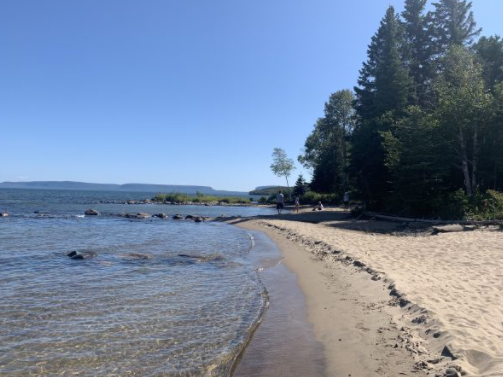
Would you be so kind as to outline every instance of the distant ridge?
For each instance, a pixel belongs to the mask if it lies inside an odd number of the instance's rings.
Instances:
[[[197,191],[204,194],[219,195],[248,196],[248,192],[231,191],[221,190],[216,190],[208,186],[186,185],[172,185],[150,184],[133,183],[121,184],[107,184],[89,183],[69,181],[35,181],[31,182],[6,182],[0,183],[0,188],[31,189],[73,190],[102,191],[117,191],[140,192],[165,193],[178,192],[188,194],[196,194]]]

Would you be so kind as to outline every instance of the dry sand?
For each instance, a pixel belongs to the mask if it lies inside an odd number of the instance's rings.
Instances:
[[[483,230],[432,235],[426,231],[406,232],[396,223],[367,220],[352,220],[340,211],[309,212],[243,221],[235,220],[235,224],[265,231],[281,248],[286,258],[286,264],[297,276],[300,287],[306,296],[309,320],[313,323],[316,337],[323,343],[328,376],[391,376],[428,374],[442,376],[468,375],[490,377],[503,377],[503,232]]]

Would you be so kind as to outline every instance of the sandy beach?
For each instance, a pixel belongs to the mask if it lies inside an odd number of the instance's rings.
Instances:
[[[503,375],[503,232],[487,229],[432,235],[431,230],[425,226],[412,229],[404,224],[368,219],[356,221],[338,209],[316,212],[307,212],[246,220],[233,220],[228,222],[242,227],[265,232],[282,250],[287,267],[296,274],[298,283],[306,298],[308,319],[313,325],[315,337],[323,344],[327,376],[389,376],[412,375],[453,376],[460,375],[494,377]]]

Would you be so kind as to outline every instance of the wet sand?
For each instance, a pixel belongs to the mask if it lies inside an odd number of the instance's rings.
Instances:
[[[234,373],[234,377],[300,376],[321,377],[325,375],[323,348],[322,344],[315,339],[312,325],[307,319],[305,299],[297,283],[296,276],[282,263],[283,259],[281,252],[273,242],[263,233],[248,229],[254,238],[255,245],[252,251],[255,258],[260,258],[261,272],[261,278],[267,289],[270,303],[262,321],[245,351]]]
[[[285,258],[282,263],[295,275],[297,285],[301,290],[307,307],[303,309],[298,300],[296,305],[287,308],[289,292],[285,293],[284,288],[294,290],[273,274],[266,277],[266,287],[271,290],[271,307],[247,349],[237,370],[235,376],[309,376],[377,376],[426,375],[415,367],[415,360],[409,351],[402,347],[396,347],[400,333],[393,321],[393,315],[386,309],[389,296],[383,284],[377,284],[369,279],[369,275],[339,265],[327,266],[325,262],[314,257],[296,242],[292,241],[272,230],[259,225],[256,221],[230,221],[235,224],[246,229],[263,232],[276,243]],[[315,338],[323,347],[319,347],[310,340],[304,346],[301,342],[306,325],[295,321],[295,317],[302,316],[304,309],[307,315],[307,321],[311,323]],[[313,360],[301,361],[293,350],[315,358],[318,369],[313,371],[307,371],[302,367],[312,364]],[[279,289],[275,295],[274,288],[278,285]],[[285,312],[291,312],[290,316],[285,316]]]

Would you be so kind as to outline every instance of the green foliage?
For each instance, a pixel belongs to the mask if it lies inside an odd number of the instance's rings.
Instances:
[[[489,90],[494,90],[495,86],[502,82],[503,82],[503,39],[498,36],[492,36],[490,37],[481,37],[477,43],[473,47],[474,50],[483,68],[483,75],[486,86]]]
[[[476,27],[476,23],[471,9],[472,5],[471,1],[463,0],[438,0],[434,5],[435,9],[433,13],[433,22],[435,27],[437,51],[441,53],[448,49],[451,45],[470,45],[475,37],[480,34],[481,29]]]
[[[293,191],[293,195],[296,196],[302,196],[306,193],[308,189],[308,185],[301,174],[298,178],[295,184]]]
[[[466,195],[462,189],[450,194],[446,200],[446,204],[440,214],[444,218],[451,219],[482,220],[503,220],[503,193],[492,190],[489,190],[485,193],[477,193],[474,200],[470,200]]]
[[[250,199],[243,197],[223,197],[217,196],[207,195],[197,192],[195,196],[193,196],[186,194],[173,192],[173,193],[162,194],[158,194],[151,200],[159,203],[171,202],[172,203],[205,203],[212,204],[216,203],[233,204],[250,204]]]
[[[337,195],[342,194],[341,186],[351,186],[352,196],[363,200],[365,208],[412,216],[454,218],[500,218],[502,211],[499,191],[503,190],[503,41],[500,37],[481,38],[470,50],[473,40],[480,32],[474,20],[470,0],[439,0],[433,3],[434,10],[426,13],[427,0],[405,0],[405,6],[401,16],[397,15],[393,7],[389,7],[368,47],[367,58],[360,71],[353,107],[356,113],[345,118],[351,120],[351,132],[346,132],[337,110],[342,103],[346,114],[351,114],[348,95],[342,102],[335,92],[325,105],[325,116],[319,119],[305,143],[304,153],[298,160],[306,167],[312,169],[313,179],[310,186],[313,191],[305,194],[302,198],[310,203],[338,201]],[[315,192],[332,192],[334,197],[323,198]],[[350,161],[349,166],[344,165],[348,157]]]
[[[289,187],[288,178],[293,170],[295,170],[295,165],[293,160],[287,157],[286,153],[283,149],[279,148],[274,148],[272,155],[273,159],[273,163],[269,166],[274,174],[279,177],[285,177],[287,183]]]
[[[480,155],[480,147],[483,136],[486,132],[491,116],[492,97],[485,91],[481,67],[474,60],[473,54],[462,46],[453,45],[444,59],[445,68],[436,85],[436,89],[438,97],[438,106],[436,113],[441,125],[440,136],[445,139],[454,157],[451,161],[452,165],[460,169],[467,194],[473,197],[478,184],[477,171]]]
[[[410,76],[413,80],[414,104],[426,108],[432,106],[432,91],[431,84],[436,74],[434,60],[435,51],[433,42],[434,40],[434,33],[431,26],[431,13],[425,14],[425,8],[428,0],[406,0],[402,16],[404,20],[404,57],[408,67]]]
[[[318,193],[310,191],[304,194],[300,199],[301,204],[310,204],[314,205],[321,201],[324,205],[331,204],[340,204],[341,200],[340,195],[336,194],[330,194]]]
[[[354,96],[352,92],[348,90],[342,90],[335,93],[331,94],[327,103],[325,103],[325,116],[318,119],[311,134],[308,137],[304,146],[304,153],[297,158],[306,168],[313,169],[313,177],[310,185],[312,190],[323,192],[342,192],[346,187],[348,182],[347,173],[347,163],[349,151],[348,141],[353,131],[355,123],[355,115],[352,105],[354,100]]]

